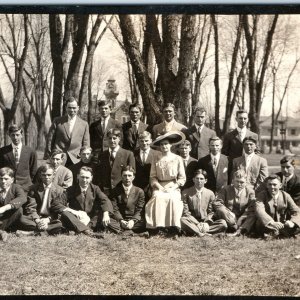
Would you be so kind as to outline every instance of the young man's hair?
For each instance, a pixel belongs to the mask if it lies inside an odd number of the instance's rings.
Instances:
[[[248,116],[248,111],[244,109],[240,109],[236,111],[236,117],[240,114],[246,113]]]
[[[281,179],[279,175],[275,174],[273,174],[269,175],[266,179],[266,182],[270,181],[268,180],[273,180],[278,179],[280,183],[281,181]]]
[[[238,178],[236,179],[247,178],[247,175],[245,171],[246,170],[240,169],[236,171],[235,171],[233,175],[233,179]]]
[[[120,138],[121,140],[122,138],[122,131],[119,129],[115,128],[111,128],[110,131],[109,129],[106,135],[108,137],[112,135],[114,135]]]
[[[129,108],[129,112],[130,112],[132,108],[138,108],[142,114],[142,108],[140,104],[136,102],[137,103],[134,103],[130,104]]]
[[[79,175],[81,171],[83,171],[90,172],[90,173],[93,177],[93,172],[92,168],[86,166],[82,166],[79,171]]]
[[[296,164],[295,159],[293,156],[287,155],[289,156],[285,156],[280,160],[280,164],[289,163],[293,166],[295,167]]]
[[[4,167],[0,169],[0,177],[7,175],[12,178],[14,178],[14,172],[11,168],[7,167]]]
[[[221,146],[222,144],[222,139],[217,136],[213,136],[215,137],[211,137],[209,140],[209,144],[212,142],[216,141],[220,141]]]
[[[123,172],[127,171],[132,172],[135,176],[135,170],[132,166],[128,165],[127,166],[123,166],[121,170],[121,174],[123,174]]]
[[[197,169],[194,173],[194,174],[193,178],[197,176],[198,175],[202,174],[206,180],[207,178],[207,172],[205,170],[201,169]]]
[[[111,105],[110,101],[106,100],[102,100],[98,102],[98,107],[106,106],[110,106],[109,107],[111,110]]]
[[[139,139],[146,138],[152,139],[151,133],[147,131],[143,131],[145,132],[140,133],[138,136]]]
[[[67,103],[76,102],[77,106],[78,104],[78,102],[76,98],[71,96],[71,97],[68,98],[65,103],[66,106],[69,104]]]
[[[92,148],[89,146],[85,146],[81,147],[80,151],[80,155],[83,151],[88,150],[91,152],[92,152]]]
[[[64,156],[64,152],[63,151],[59,149],[56,149],[52,151],[50,158],[54,158],[53,157],[60,154],[62,159]]]
[[[16,132],[20,130],[22,135],[23,133],[23,128],[20,126],[16,124],[13,124],[9,126],[8,131],[8,135],[10,135],[12,133]]]

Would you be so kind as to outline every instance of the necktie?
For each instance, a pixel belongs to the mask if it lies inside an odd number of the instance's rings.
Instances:
[[[279,221],[277,215],[277,201],[275,197],[273,197],[273,201],[274,211],[274,221],[277,222]]]
[[[185,168],[187,167],[187,160],[183,160]]]
[[[105,120],[103,120],[102,123],[102,130],[104,134],[105,131]]]
[[[242,131],[239,131],[239,138],[242,143],[242,137],[243,139],[242,132]]]
[[[286,191],[287,189],[287,178],[285,177],[283,177],[283,183],[282,187],[283,191]]]
[[[146,160],[146,151],[143,151],[142,154],[142,163],[145,164]]]
[[[111,168],[112,167],[114,162],[115,156],[113,155],[115,155],[113,151],[111,151],[109,159],[110,163]]]
[[[15,162],[17,165],[19,162],[19,158],[18,147],[16,147],[14,152]]]
[[[138,131],[138,128],[136,123],[133,123],[133,131],[134,135],[137,135]]]
[[[213,161],[213,168],[215,174],[217,170],[217,160],[214,156]]]
[[[198,134],[200,138],[201,136],[201,127],[198,128]]]
[[[5,196],[4,198],[5,192],[5,190],[4,189],[0,191],[0,205],[3,206],[5,201]]]
[[[82,190],[81,194],[82,192],[82,197],[84,201],[86,198],[86,190]]]

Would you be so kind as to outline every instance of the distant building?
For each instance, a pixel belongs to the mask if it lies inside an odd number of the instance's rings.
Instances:
[[[273,147],[279,151],[282,149],[282,138],[281,129],[285,129],[285,149],[293,150],[293,148],[300,148],[300,125],[299,120],[294,118],[289,117],[281,119],[275,124],[274,131]],[[271,133],[271,126],[272,120],[271,116],[266,117],[265,115],[260,118],[260,129],[262,149],[270,147]]]

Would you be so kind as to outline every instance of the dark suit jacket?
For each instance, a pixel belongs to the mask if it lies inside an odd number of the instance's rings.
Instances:
[[[137,134],[134,134],[131,121],[128,121],[122,125],[123,135],[123,142],[122,147],[127,150],[134,151],[138,149],[139,149],[138,138],[138,134],[143,133],[148,127],[148,125],[140,121],[139,123],[138,130]]]
[[[292,178],[287,182],[287,184],[285,192],[287,192],[292,198],[296,204],[300,207],[300,178],[295,173]],[[282,172],[278,172],[280,173],[277,173],[281,178],[282,181],[283,176]]]
[[[113,208],[111,202],[107,196],[101,191],[99,187],[93,184],[90,184],[87,190],[85,199],[82,198],[81,190],[79,185],[73,186],[68,188],[66,192],[67,201],[71,209],[85,211],[91,219],[92,227],[96,226],[98,219],[101,214],[106,211],[113,215]]]
[[[0,168],[5,167],[9,167],[14,170],[15,174],[15,183],[21,185],[26,192],[29,188],[32,184],[32,181],[36,173],[37,169],[37,156],[35,151],[29,147],[22,145],[21,153],[18,166],[16,165],[12,145],[8,145],[0,148]]]
[[[26,203],[26,196],[23,189],[22,189],[20,185],[16,184],[12,184],[7,192],[5,199],[4,204],[0,206],[4,206],[8,204],[12,204],[16,210],[20,208],[22,205]]]
[[[236,198],[236,194],[235,189],[233,185],[226,185],[228,186],[224,186],[218,194],[214,206],[223,205],[226,207],[236,215],[237,219],[244,214],[246,210],[252,203],[252,201],[255,201],[255,194],[252,188],[248,187],[245,187],[241,192],[239,196],[239,200],[237,203]]]
[[[151,166],[153,159],[155,159],[160,152],[152,149],[150,149],[149,154],[144,164],[142,163],[139,150],[135,151],[134,154],[136,165],[136,171],[135,178],[133,182],[134,185],[144,190],[149,186],[149,181]]]
[[[66,153],[74,164],[79,161],[79,154],[81,147],[86,146],[90,146],[90,142],[89,127],[87,122],[76,116],[76,119],[73,130],[71,136],[68,128],[68,116],[63,116],[61,117],[55,118],[49,130],[45,152],[45,159],[49,158],[52,151],[56,149],[61,150]]]
[[[277,204],[278,205],[274,206],[274,201],[268,191],[264,190],[257,195],[256,209],[256,213],[257,217],[262,223],[265,227],[269,223],[275,221],[279,221],[283,223],[288,220],[290,220],[294,223],[300,228],[300,209],[295,203],[289,194],[283,191],[279,191],[279,196],[277,200]]]
[[[105,127],[105,132],[103,132],[101,124],[102,120],[101,118],[97,121],[93,122],[90,126],[90,130],[89,128],[90,133],[91,147],[94,151],[101,152],[108,149],[108,141],[106,135],[107,132],[111,129],[116,128],[122,130],[122,125],[116,120],[110,117],[109,117],[106,128]]]
[[[145,196],[143,190],[137,187],[132,186],[127,199],[122,183],[121,182],[112,190],[110,198],[111,198],[114,210],[114,218],[118,221],[125,219],[133,219],[139,221],[143,218],[141,214],[145,204]]]
[[[186,139],[190,141],[191,143],[192,149],[190,153],[191,156],[197,159],[199,159],[209,154],[209,139],[216,136],[216,132],[213,130],[209,128],[204,125],[201,132],[201,138],[199,135],[197,129],[195,125],[192,126],[192,127],[183,131],[186,135]]]
[[[220,157],[217,168],[217,170],[216,175],[214,172],[210,154],[198,160],[198,168],[204,169],[207,173],[207,182],[205,186],[207,188],[211,190],[215,193],[220,191],[222,187],[227,185],[228,183],[228,158],[224,155],[221,154]]]
[[[182,186],[182,190],[186,189],[194,185],[193,179],[194,175],[194,173],[196,170],[198,166],[198,164],[197,160],[190,156],[187,162],[187,166],[185,168],[186,177],[186,181],[183,187]]]
[[[239,130],[235,129],[234,130],[224,135],[223,141],[222,154],[226,155],[231,162],[234,158],[236,158],[242,156],[243,152],[243,146],[242,142],[239,137],[238,131]],[[255,133],[247,129],[246,133],[246,137],[254,137],[257,141],[259,136]]]
[[[109,150],[105,150],[105,151],[99,154],[99,165],[96,178],[97,176],[96,183],[100,186],[102,190],[109,190],[115,187],[121,180],[121,170],[123,166],[129,165],[136,169],[134,156],[132,152],[124,149],[120,147],[116,154],[112,168],[110,165],[109,156]]]
[[[39,218],[40,212],[43,202],[44,188],[42,184],[34,184],[30,189],[27,196],[27,203],[24,209],[24,214],[31,216],[33,220]],[[49,193],[48,200],[50,204],[49,208],[50,214],[51,219],[57,219],[59,213],[60,213],[67,207],[63,204],[65,199],[64,192],[63,188],[52,183]]]
[[[201,196],[201,200],[197,197],[197,192],[194,186],[192,186],[182,192],[182,198],[184,205],[183,212],[183,216],[187,216],[191,215],[197,219],[199,221],[205,221],[212,220],[213,214],[214,216],[213,207],[213,203],[215,200],[215,196],[212,191],[205,188],[204,187]],[[199,200],[200,202],[200,208],[199,205]]]

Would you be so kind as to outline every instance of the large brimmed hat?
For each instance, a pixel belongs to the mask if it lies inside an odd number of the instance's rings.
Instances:
[[[171,143],[169,144],[175,145],[179,144],[183,141],[185,140],[185,136],[182,132],[178,131],[169,131],[164,134],[159,136],[152,142],[152,146],[159,146],[162,140],[167,140]]]

